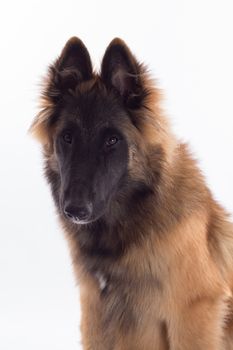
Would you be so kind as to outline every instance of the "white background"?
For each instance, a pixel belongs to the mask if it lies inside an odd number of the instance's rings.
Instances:
[[[232,101],[233,67],[233,0],[210,0],[92,1],[85,0],[48,1],[3,1],[0,10],[0,117],[1,121],[0,152],[0,322],[0,348],[4,350],[22,349],[27,350],[71,350],[80,349],[78,328],[80,313],[79,308],[78,289],[74,280],[67,246],[57,222],[49,190],[42,175],[42,165],[39,145],[27,135],[27,130],[37,110],[38,84],[48,64],[56,58],[66,41],[71,36],[79,36],[89,48],[94,63],[97,68],[107,45],[114,36],[122,37],[128,44],[139,59],[145,61],[165,92],[165,106],[176,133],[184,140],[188,140],[207,178],[208,182],[216,197],[229,211],[233,213],[233,164],[232,160],[233,146],[233,105]]]

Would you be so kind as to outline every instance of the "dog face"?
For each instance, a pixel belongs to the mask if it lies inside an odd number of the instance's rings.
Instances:
[[[132,203],[135,194],[144,195],[151,191],[153,179],[148,169],[148,142],[154,144],[155,139],[150,140],[151,129],[157,130],[157,135],[159,127],[150,120],[150,113],[147,99],[152,97],[143,79],[143,69],[138,63],[127,47],[119,38],[112,41],[106,51],[102,63],[100,75],[93,73],[92,67],[88,51],[82,42],[78,38],[73,38],[68,41],[59,58],[50,68],[43,97],[43,109],[33,124],[32,129],[42,141],[46,158],[46,174],[49,181],[56,204],[63,219],[79,224],[87,224],[95,221],[102,217],[109,218],[117,215]],[[154,161],[158,162],[158,175],[160,170],[162,152],[158,137],[156,149],[154,148]]]
[[[68,219],[80,224],[94,221],[104,214],[109,206],[114,197],[118,195],[123,182],[127,179],[127,175],[128,157],[129,153],[127,140],[122,129],[122,124],[126,123],[129,118],[124,110],[118,102],[104,94],[97,86],[92,89],[82,94],[77,93],[74,97],[69,98],[60,112],[59,119],[60,117],[59,126],[54,136],[54,147],[59,170],[61,183],[60,190],[60,209]]]

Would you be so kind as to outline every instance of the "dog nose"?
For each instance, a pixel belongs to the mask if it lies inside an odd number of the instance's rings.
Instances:
[[[70,219],[83,221],[84,220],[88,220],[91,214],[91,206],[89,205],[83,206],[79,206],[65,205],[64,210],[64,214]]]

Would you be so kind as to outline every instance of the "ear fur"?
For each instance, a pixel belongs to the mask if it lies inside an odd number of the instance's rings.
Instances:
[[[91,60],[88,51],[83,43],[80,39],[76,37],[72,37],[66,44],[60,56],[51,68],[51,81],[50,92],[54,99],[60,97],[60,93],[64,94],[65,93],[75,89],[78,84],[84,81],[91,79],[93,74]]]
[[[76,86],[82,82],[92,79],[93,75],[91,60],[88,52],[82,41],[76,37],[72,37],[66,44],[60,56],[50,68],[44,84],[44,90],[41,97],[41,110],[35,119],[29,131],[44,144],[49,144],[49,138],[47,129],[53,119],[54,114],[56,107],[65,95],[75,90]]]
[[[102,61],[101,72],[101,77],[106,86],[115,90],[127,105],[129,107],[133,108],[137,108],[142,100],[144,94],[142,82],[142,76],[141,67],[123,40],[115,38],[109,45],[105,53]]]
[[[73,92],[80,83],[93,79],[96,75],[93,73],[92,66],[89,54],[85,46],[81,40],[73,36],[66,44],[60,56],[50,68],[44,86],[44,90],[41,97],[41,109],[31,126],[30,131],[43,145],[50,144],[49,136],[52,133],[47,131],[52,125],[57,116],[56,112],[60,104],[67,95]],[[100,78],[108,90],[113,91],[122,101],[126,107],[132,110],[139,110],[142,106],[146,105],[146,98],[151,95],[150,87],[147,82],[147,76],[145,67],[138,62],[122,39],[115,38],[107,48],[103,58],[101,67]],[[134,122],[136,125],[136,117]]]

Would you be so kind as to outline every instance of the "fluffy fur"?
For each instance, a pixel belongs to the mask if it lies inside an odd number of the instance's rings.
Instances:
[[[78,38],[70,38],[61,55],[50,68],[46,79],[41,101],[41,109],[30,130],[42,142],[45,161],[45,174],[50,185],[60,221],[69,243],[75,271],[80,287],[82,314],[82,331],[83,349],[91,350],[233,350],[233,305],[232,301],[233,279],[233,226],[228,220],[228,215],[213,198],[197,166],[185,144],[181,144],[171,132],[168,123],[159,106],[160,92],[154,86],[143,65],[139,64],[122,40],[114,39],[106,50],[103,60],[100,74],[93,73],[88,51]],[[65,217],[61,202],[61,194],[65,186],[61,163],[56,141],[75,105],[79,111],[75,117],[88,130],[99,130],[94,117],[86,127],[87,118],[101,110],[101,118],[106,119],[112,114],[114,121],[119,116],[117,127],[124,134],[127,156],[126,169],[118,182],[114,183],[102,215],[92,222],[85,224],[73,223]],[[92,167],[94,161],[80,155],[82,164]],[[100,170],[96,164],[92,171],[96,173]],[[88,177],[78,173],[77,179]],[[76,162],[71,166],[79,168],[80,163]],[[106,179],[106,188],[110,180]]]

